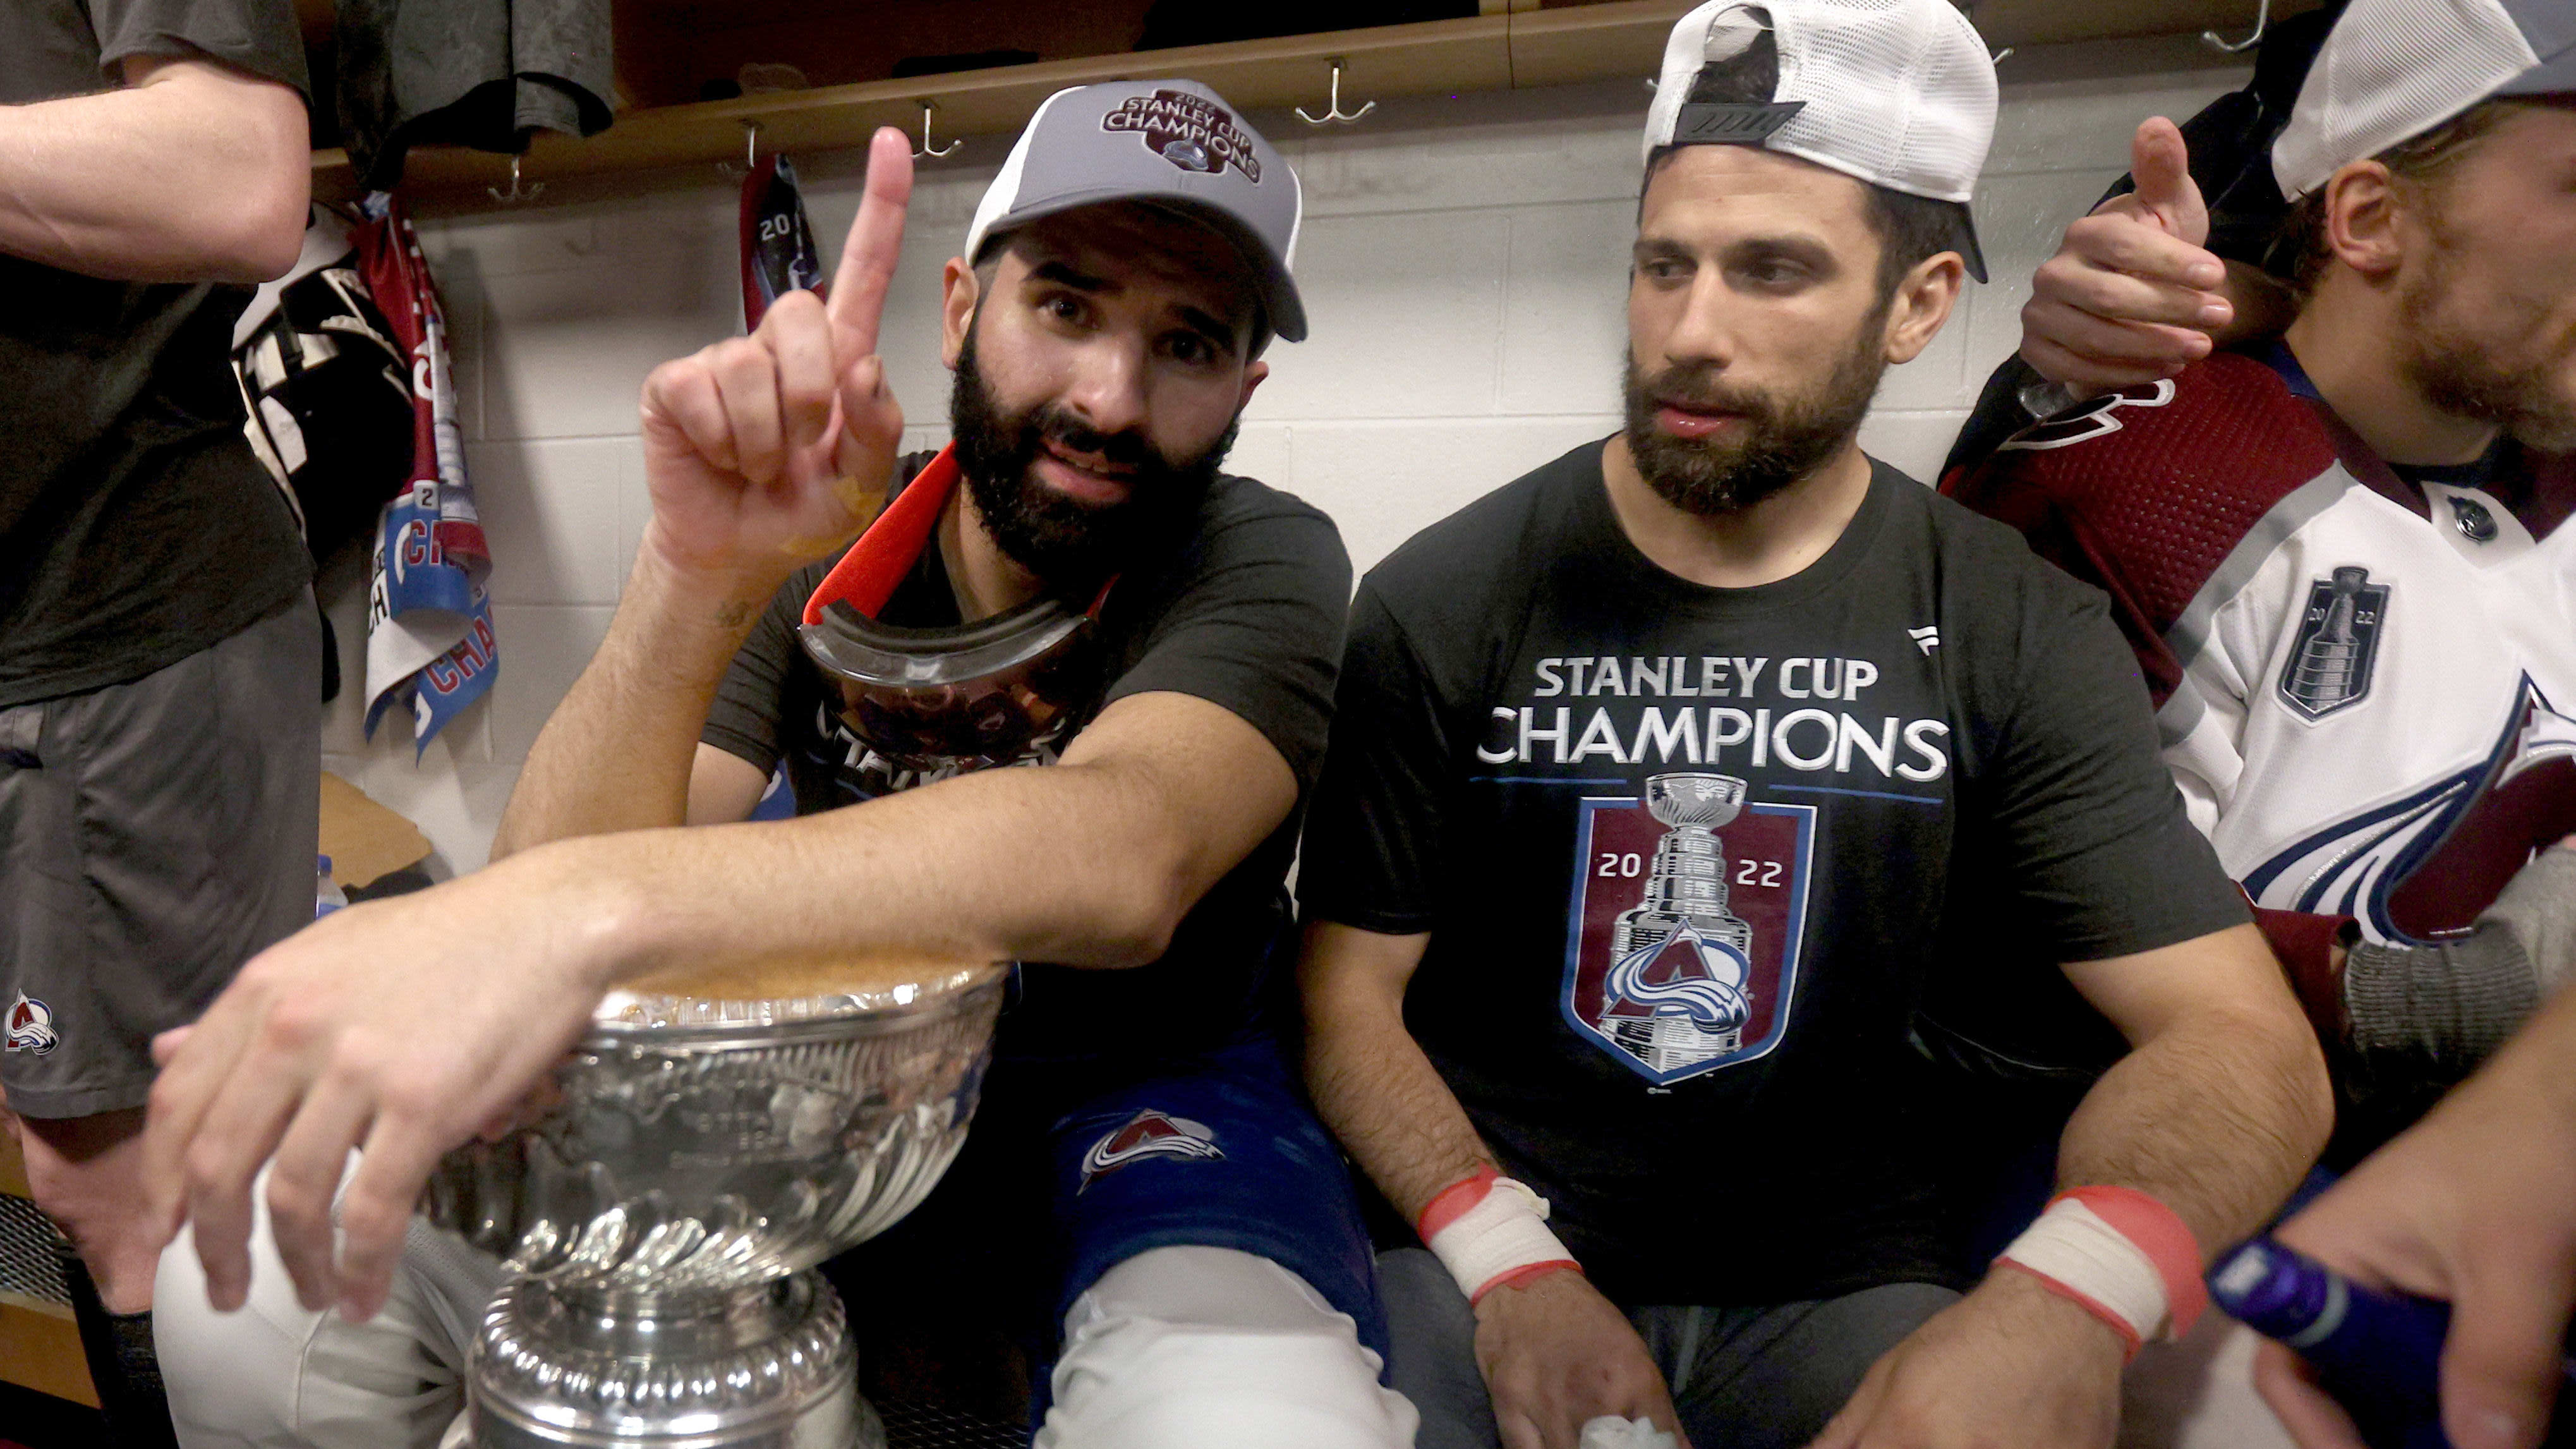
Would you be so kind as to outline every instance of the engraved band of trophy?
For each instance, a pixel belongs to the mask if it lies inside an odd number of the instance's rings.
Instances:
[[[2369,637],[2376,629],[2375,604],[2386,596],[2386,587],[2371,588],[2366,567],[2348,565],[2335,568],[2324,589],[2312,589],[2311,611],[2318,609],[2317,593],[2325,593],[2321,620],[2301,638],[2281,685],[2282,691],[2302,713],[2314,719],[2358,698],[2367,687],[2370,658]]]
[[[1613,1000],[1603,1024],[1612,1040],[1659,1072],[1677,1070],[1737,1049],[1750,1014],[1743,969],[1751,951],[1751,927],[1729,911],[1728,864],[1717,829],[1737,818],[1747,793],[1747,781],[1722,774],[1687,772],[1649,776],[1644,801],[1654,818],[1669,828],[1654,849],[1641,902],[1615,919],[1612,935],[1612,968],[1605,986]],[[1650,984],[1646,974],[1677,948],[1687,953],[1665,981]]]
[[[618,1019],[599,1021],[554,1076],[558,1097],[535,1125],[448,1154],[422,1200],[429,1221],[504,1259],[512,1278],[486,1308],[469,1347],[468,1416],[479,1449],[883,1449],[883,1427],[856,1389],[856,1353],[842,1305],[813,1266],[892,1225],[926,1197],[962,1146],[980,1089],[1005,978],[1001,968],[972,967],[941,984],[870,993],[740,1001],[677,997],[627,998]]]

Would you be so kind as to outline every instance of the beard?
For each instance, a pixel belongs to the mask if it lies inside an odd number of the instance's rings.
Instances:
[[[1212,484],[1241,424],[1239,415],[1218,439],[1193,457],[1177,462],[1165,458],[1138,429],[1108,435],[1085,425],[1053,402],[1014,411],[1003,409],[977,367],[974,325],[970,322],[952,387],[951,422],[957,457],[972,500],[999,549],[1059,596],[1081,600],[1138,557],[1177,539]],[[1046,485],[1033,468],[1049,441],[1073,451],[1095,453],[1126,473],[1127,495],[1115,504],[1093,504],[1075,500]]]
[[[2576,399],[2567,395],[2565,379],[2576,375],[2576,333],[2563,328],[2555,339],[2543,339],[2537,330],[2556,321],[2543,309],[2541,321],[2514,337],[2501,337],[2464,323],[2456,306],[2461,258],[2451,238],[2435,225],[2429,263],[2399,297],[2402,375],[2434,406],[2451,415],[2497,423],[2525,445],[2548,453],[2576,449]]]
[[[1741,513],[1811,474],[1851,440],[1866,415],[1886,365],[1881,338],[1887,308],[1884,303],[1870,314],[1827,376],[1813,389],[1791,397],[1727,384],[1708,363],[1681,364],[1648,378],[1631,357],[1623,375],[1626,437],[1633,462],[1643,478],[1666,502],[1698,517],[1720,517]],[[1656,424],[1655,411],[1665,402],[1741,416],[1741,435],[1731,440],[1681,438],[1665,432]]]

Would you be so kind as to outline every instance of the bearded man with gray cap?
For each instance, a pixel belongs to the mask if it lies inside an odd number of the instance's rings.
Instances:
[[[2307,1167],[2329,1125],[2323,1063],[2258,933],[2160,767],[2146,699],[2102,598],[2036,559],[2019,538],[1861,454],[1854,438],[1883,368],[1921,353],[1980,264],[1966,206],[1994,124],[1995,79],[1980,37],[1945,0],[1716,0],[1674,28],[1650,118],[1629,303],[1626,424],[1431,527],[1366,576],[1355,603],[1333,742],[1301,857],[1309,1084],[1323,1117],[1427,1246],[1382,1256],[1397,1384],[1424,1412],[1423,1446],[1646,1443],[1671,1430],[1710,1446],[2108,1445],[2124,1356],[2192,1321],[2204,1257],[2260,1223]],[[2080,994],[2126,1041],[2064,1127],[2055,1199],[1994,1266],[1964,1263],[1938,1199],[1943,1153],[1990,1125],[1936,1119],[1921,1007],[1968,982],[2004,994]]]
[[[196,1233],[165,1256],[162,1283],[249,1321],[205,1314],[174,1401],[188,1443],[428,1444],[454,1435],[462,1332],[494,1285],[493,1264],[409,1216],[431,1162],[525,1092],[578,1035],[608,985],[705,956],[903,949],[1024,964],[964,1153],[920,1210],[841,1264],[860,1327],[926,1319],[943,1354],[987,1328],[1015,1333],[1039,1363],[1037,1445],[1395,1447],[1411,1442],[1413,1411],[1378,1383],[1383,1329],[1347,1178],[1262,1025],[1265,965],[1284,939],[1293,820],[1319,765],[1350,571],[1330,521],[1284,494],[1217,472],[1271,337],[1302,338],[1306,318],[1289,270],[1301,207],[1294,171],[1211,91],[1181,80],[1060,91],[1030,121],[945,270],[942,323],[956,441],[937,457],[895,458],[901,420],[875,350],[911,182],[904,139],[881,131],[831,297],[781,296],[753,333],[657,369],[643,389],[644,452],[655,511],[608,639],[531,751],[488,869],[425,894],[343,911],[260,958],[170,1053],[149,1128],[156,1184]],[[800,818],[741,824],[783,764]],[[891,487],[895,495],[855,545],[837,550]]]

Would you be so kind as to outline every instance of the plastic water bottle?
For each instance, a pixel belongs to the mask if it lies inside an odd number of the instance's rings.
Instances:
[[[317,854],[317,869],[316,920],[347,905],[347,897],[333,878],[331,856]]]
[[[2244,1244],[2215,1265],[2208,1279],[2213,1300],[2232,1316],[2294,1350],[2313,1368],[2321,1385],[2346,1409],[2371,1449],[2451,1449],[2440,1420],[2439,1363],[2451,1311],[2446,1303],[2365,1287],[2266,1236]],[[2548,1445],[2567,1443],[2576,1419],[2561,1411]],[[2576,1382],[2562,1387],[2562,1400],[2576,1401]]]

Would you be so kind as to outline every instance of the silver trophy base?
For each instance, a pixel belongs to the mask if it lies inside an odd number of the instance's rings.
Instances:
[[[471,1350],[468,1395],[472,1440],[477,1449],[886,1449],[882,1424],[856,1388],[856,1356],[839,1298],[816,1272],[808,1271],[729,1292],[661,1295],[650,1299],[555,1291],[535,1279],[506,1284],[486,1310]]]

